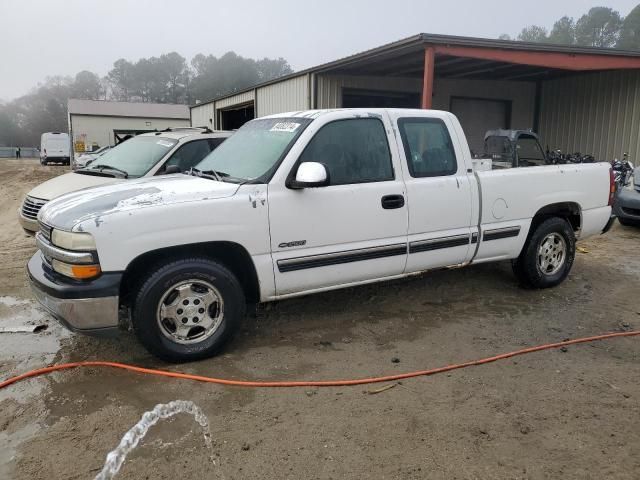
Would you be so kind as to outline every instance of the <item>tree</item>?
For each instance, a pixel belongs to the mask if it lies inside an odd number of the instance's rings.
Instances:
[[[504,40],[509,41],[513,40],[511,36],[508,34],[502,34],[497,38],[500,40]]]
[[[547,31],[544,27],[534,25],[523,28],[519,35],[518,34],[517,40],[521,41],[532,42],[543,42],[547,41]]]
[[[95,73],[88,71],[82,71],[75,75],[75,79],[71,88],[73,98],[96,100],[103,98],[103,88],[100,77]]]
[[[260,81],[266,81],[293,73],[293,69],[284,58],[280,57],[277,59],[272,59],[266,58],[256,61],[256,65],[258,72],[258,77]]]
[[[67,104],[69,97],[94,100],[101,99],[164,103],[194,103],[196,99],[205,99],[236,91],[260,82],[291,73],[292,69],[286,60],[282,58],[253,60],[229,51],[220,57],[198,54],[193,57],[190,68],[185,58],[173,51],[156,57],[142,58],[134,62],[122,58],[115,61],[112,68],[103,79],[89,71],[81,71],[73,77],[48,77],[28,94],[9,102],[0,103],[0,145],[20,146],[37,145],[41,134],[48,131],[67,131]]]
[[[575,23],[573,19],[567,16],[565,16],[556,21],[547,39],[550,43],[568,45],[572,45],[576,43]]]
[[[107,73],[107,77],[110,83],[112,92],[116,99],[122,101],[129,101],[134,85],[133,65],[128,61],[122,58],[115,61],[113,69]]]
[[[638,5],[626,16],[623,22],[618,41],[616,45],[617,48],[632,50],[636,50],[640,49],[640,5]]]
[[[178,103],[184,100],[186,80],[188,76],[187,64],[185,58],[175,52],[161,55],[159,61],[160,65],[160,69],[166,77],[167,85],[167,89],[166,93],[167,99],[170,103]]]
[[[576,43],[579,45],[599,47],[612,47],[616,45],[622,23],[622,19],[619,12],[607,7],[593,7],[576,22],[575,33],[576,31]]]

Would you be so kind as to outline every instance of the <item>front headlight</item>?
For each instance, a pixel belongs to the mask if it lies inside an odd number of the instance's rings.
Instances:
[[[73,232],[69,232],[53,229],[51,236],[51,241],[55,246],[69,250],[78,251],[91,251],[96,250],[96,245],[93,237],[90,233]]]

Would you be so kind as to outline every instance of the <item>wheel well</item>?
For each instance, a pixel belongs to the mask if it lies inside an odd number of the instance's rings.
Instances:
[[[260,296],[259,282],[256,270],[250,255],[245,248],[234,242],[216,241],[163,248],[142,254],[129,263],[124,273],[120,288],[120,299],[123,304],[130,306],[137,287],[143,279],[145,273],[159,265],[168,262],[187,257],[200,256],[219,262],[236,275],[244,290],[245,296],[248,302],[253,303],[259,302]]]
[[[530,230],[531,232],[541,223],[547,218],[552,217],[558,217],[563,218],[569,222],[574,232],[578,232],[581,227],[581,211],[580,207],[577,203],[569,202],[565,202],[548,205],[537,211],[532,220],[532,224]]]

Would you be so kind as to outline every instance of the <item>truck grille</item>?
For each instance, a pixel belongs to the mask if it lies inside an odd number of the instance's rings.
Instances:
[[[39,223],[40,227],[40,232],[43,237],[49,242],[51,242],[51,235],[52,227],[49,226],[41,222]]]
[[[22,208],[22,215],[27,218],[32,220],[36,220],[38,213],[42,207],[47,201],[45,200],[27,196],[24,201]]]

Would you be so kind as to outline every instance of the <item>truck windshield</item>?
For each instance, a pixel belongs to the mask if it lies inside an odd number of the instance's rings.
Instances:
[[[140,136],[129,139],[106,152],[97,159],[87,165],[86,170],[98,170],[107,171],[110,167],[117,171],[126,172],[129,178],[134,178],[143,176],[176,145],[177,140],[163,137],[153,136]]]
[[[226,181],[268,181],[271,176],[290,147],[312,120],[304,118],[270,118],[268,119],[258,119],[247,123],[199,163],[196,167],[202,172],[213,171]]]

